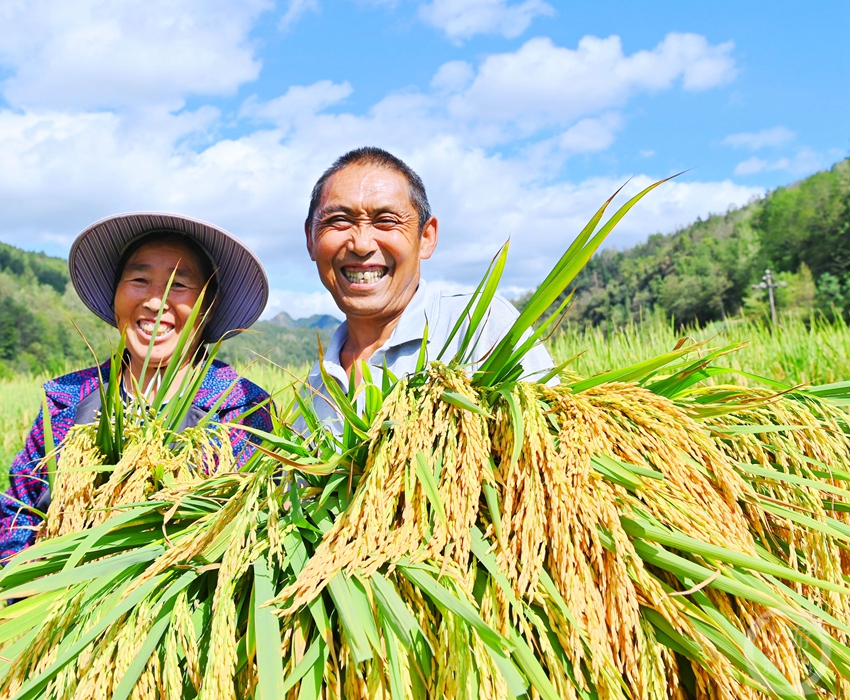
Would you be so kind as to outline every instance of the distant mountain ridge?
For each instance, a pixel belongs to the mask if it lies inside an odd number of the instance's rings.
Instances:
[[[285,328],[293,329],[298,328],[314,328],[322,330],[326,330],[332,333],[341,323],[337,318],[327,314],[315,314],[305,318],[293,319],[286,311],[282,311],[267,322]]]

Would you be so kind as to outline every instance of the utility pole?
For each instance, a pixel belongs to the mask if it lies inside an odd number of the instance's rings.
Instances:
[[[777,318],[774,294],[774,289],[787,286],[787,282],[783,281],[775,282],[772,274],[770,270],[766,269],[763,277],[761,283],[750,285],[754,288],[767,289],[768,291],[771,314],[772,323],[775,327],[777,323]]]

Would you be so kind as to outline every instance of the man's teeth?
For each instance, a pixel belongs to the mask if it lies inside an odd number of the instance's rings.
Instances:
[[[374,269],[365,271],[359,270],[344,269],[344,273],[347,279],[352,283],[365,284],[369,284],[374,283],[381,279],[386,273],[386,269]]]
[[[139,326],[143,332],[150,335],[154,333],[156,326],[155,322],[144,321],[140,321]],[[171,330],[170,326],[161,323],[156,333],[157,337],[161,336],[167,333]]]

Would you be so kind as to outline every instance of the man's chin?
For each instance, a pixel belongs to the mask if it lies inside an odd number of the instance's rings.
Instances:
[[[388,311],[388,304],[383,302],[383,300],[372,297],[366,298],[360,297],[360,298],[341,300],[337,301],[337,306],[348,319],[366,320],[371,318],[378,319],[386,315]]]

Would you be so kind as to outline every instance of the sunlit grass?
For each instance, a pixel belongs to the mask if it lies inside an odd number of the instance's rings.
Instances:
[[[671,350],[683,336],[708,341],[712,347],[742,343],[747,344],[735,352],[719,359],[716,363],[794,385],[827,383],[850,379],[850,330],[844,322],[828,323],[821,319],[809,320],[791,316],[782,318],[775,332],[762,321],[738,318],[712,324],[700,329],[677,331],[672,323],[656,317],[609,332],[597,327],[585,330],[564,327],[550,343],[551,354],[560,362],[575,357],[570,369],[581,375],[590,376],[611,369],[620,368]],[[44,376],[21,376],[0,381],[0,487],[6,488],[6,473],[16,452],[20,450],[40,405],[40,386],[48,378]],[[236,367],[239,372],[271,393],[279,407],[287,407],[293,399],[293,385],[299,386],[309,371],[308,364],[281,368],[261,359],[249,365]]]
[[[677,331],[671,322],[658,318],[628,325],[610,333],[601,328],[578,330],[567,326],[549,343],[552,354],[560,362],[575,358],[570,368],[579,375],[587,376],[628,365],[672,350],[681,338],[688,337],[696,341],[708,340],[711,348],[744,343],[743,347],[713,363],[726,366],[792,385],[828,383],[850,379],[850,333],[844,322],[829,323],[821,319],[805,319],[790,316],[781,318],[776,330],[760,320],[752,320],[740,317],[710,324],[700,329],[689,328]]]

